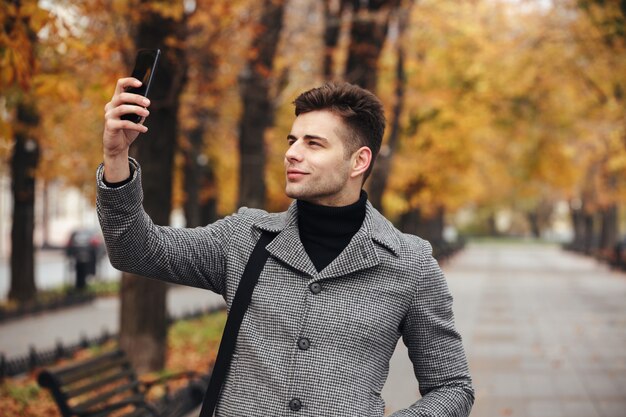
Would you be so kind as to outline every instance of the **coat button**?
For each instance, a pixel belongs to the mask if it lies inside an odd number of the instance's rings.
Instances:
[[[295,398],[291,400],[289,404],[291,410],[294,411],[298,411],[301,409],[302,405],[300,400],[296,398]]]
[[[309,349],[310,345],[310,343],[309,339],[305,338],[300,338],[298,341],[298,346],[301,350],[305,350]]]
[[[314,294],[318,294],[320,293],[322,289],[321,284],[317,283],[319,282],[315,282],[311,284],[310,285],[310,291]]]

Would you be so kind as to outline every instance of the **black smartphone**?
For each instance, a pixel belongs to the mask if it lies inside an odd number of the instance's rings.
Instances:
[[[150,86],[155,74],[160,54],[160,49],[140,49],[137,53],[134,69],[131,76],[141,81],[142,85],[139,88],[131,87],[124,91],[141,95],[148,98]],[[121,115],[121,119],[131,121],[138,124],[142,117],[134,113]]]

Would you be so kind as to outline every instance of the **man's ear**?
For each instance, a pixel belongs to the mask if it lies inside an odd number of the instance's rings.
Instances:
[[[363,146],[354,153],[352,157],[352,170],[350,176],[351,178],[355,178],[365,173],[369,167],[371,163],[372,159],[372,152],[370,148],[366,146]]]

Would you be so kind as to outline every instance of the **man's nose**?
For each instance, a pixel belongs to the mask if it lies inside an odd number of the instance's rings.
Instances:
[[[290,145],[285,154],[285,158],[290,161],[299,161],[302,159],[302,155],[300,143],[301,141],[296,140]]]

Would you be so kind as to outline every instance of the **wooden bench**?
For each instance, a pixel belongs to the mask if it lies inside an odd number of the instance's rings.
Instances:
[[[182,416],[191,411],[200,404],[207,385],[208,376],[191,372],[187,372],[171,375],[148,382],[140,381],[123,351],[117,350],[67,366],[44,370],[38,376],[39,386],[49,389],[63,417],[103,417],[111,415],[132,417],[149,416],[167,417]],[[146,395],[151,387],[165,384],[166,396],[155,404],[148,403]],[[170,395],[166,383],[172,379],[189,378],[188,386]]]

